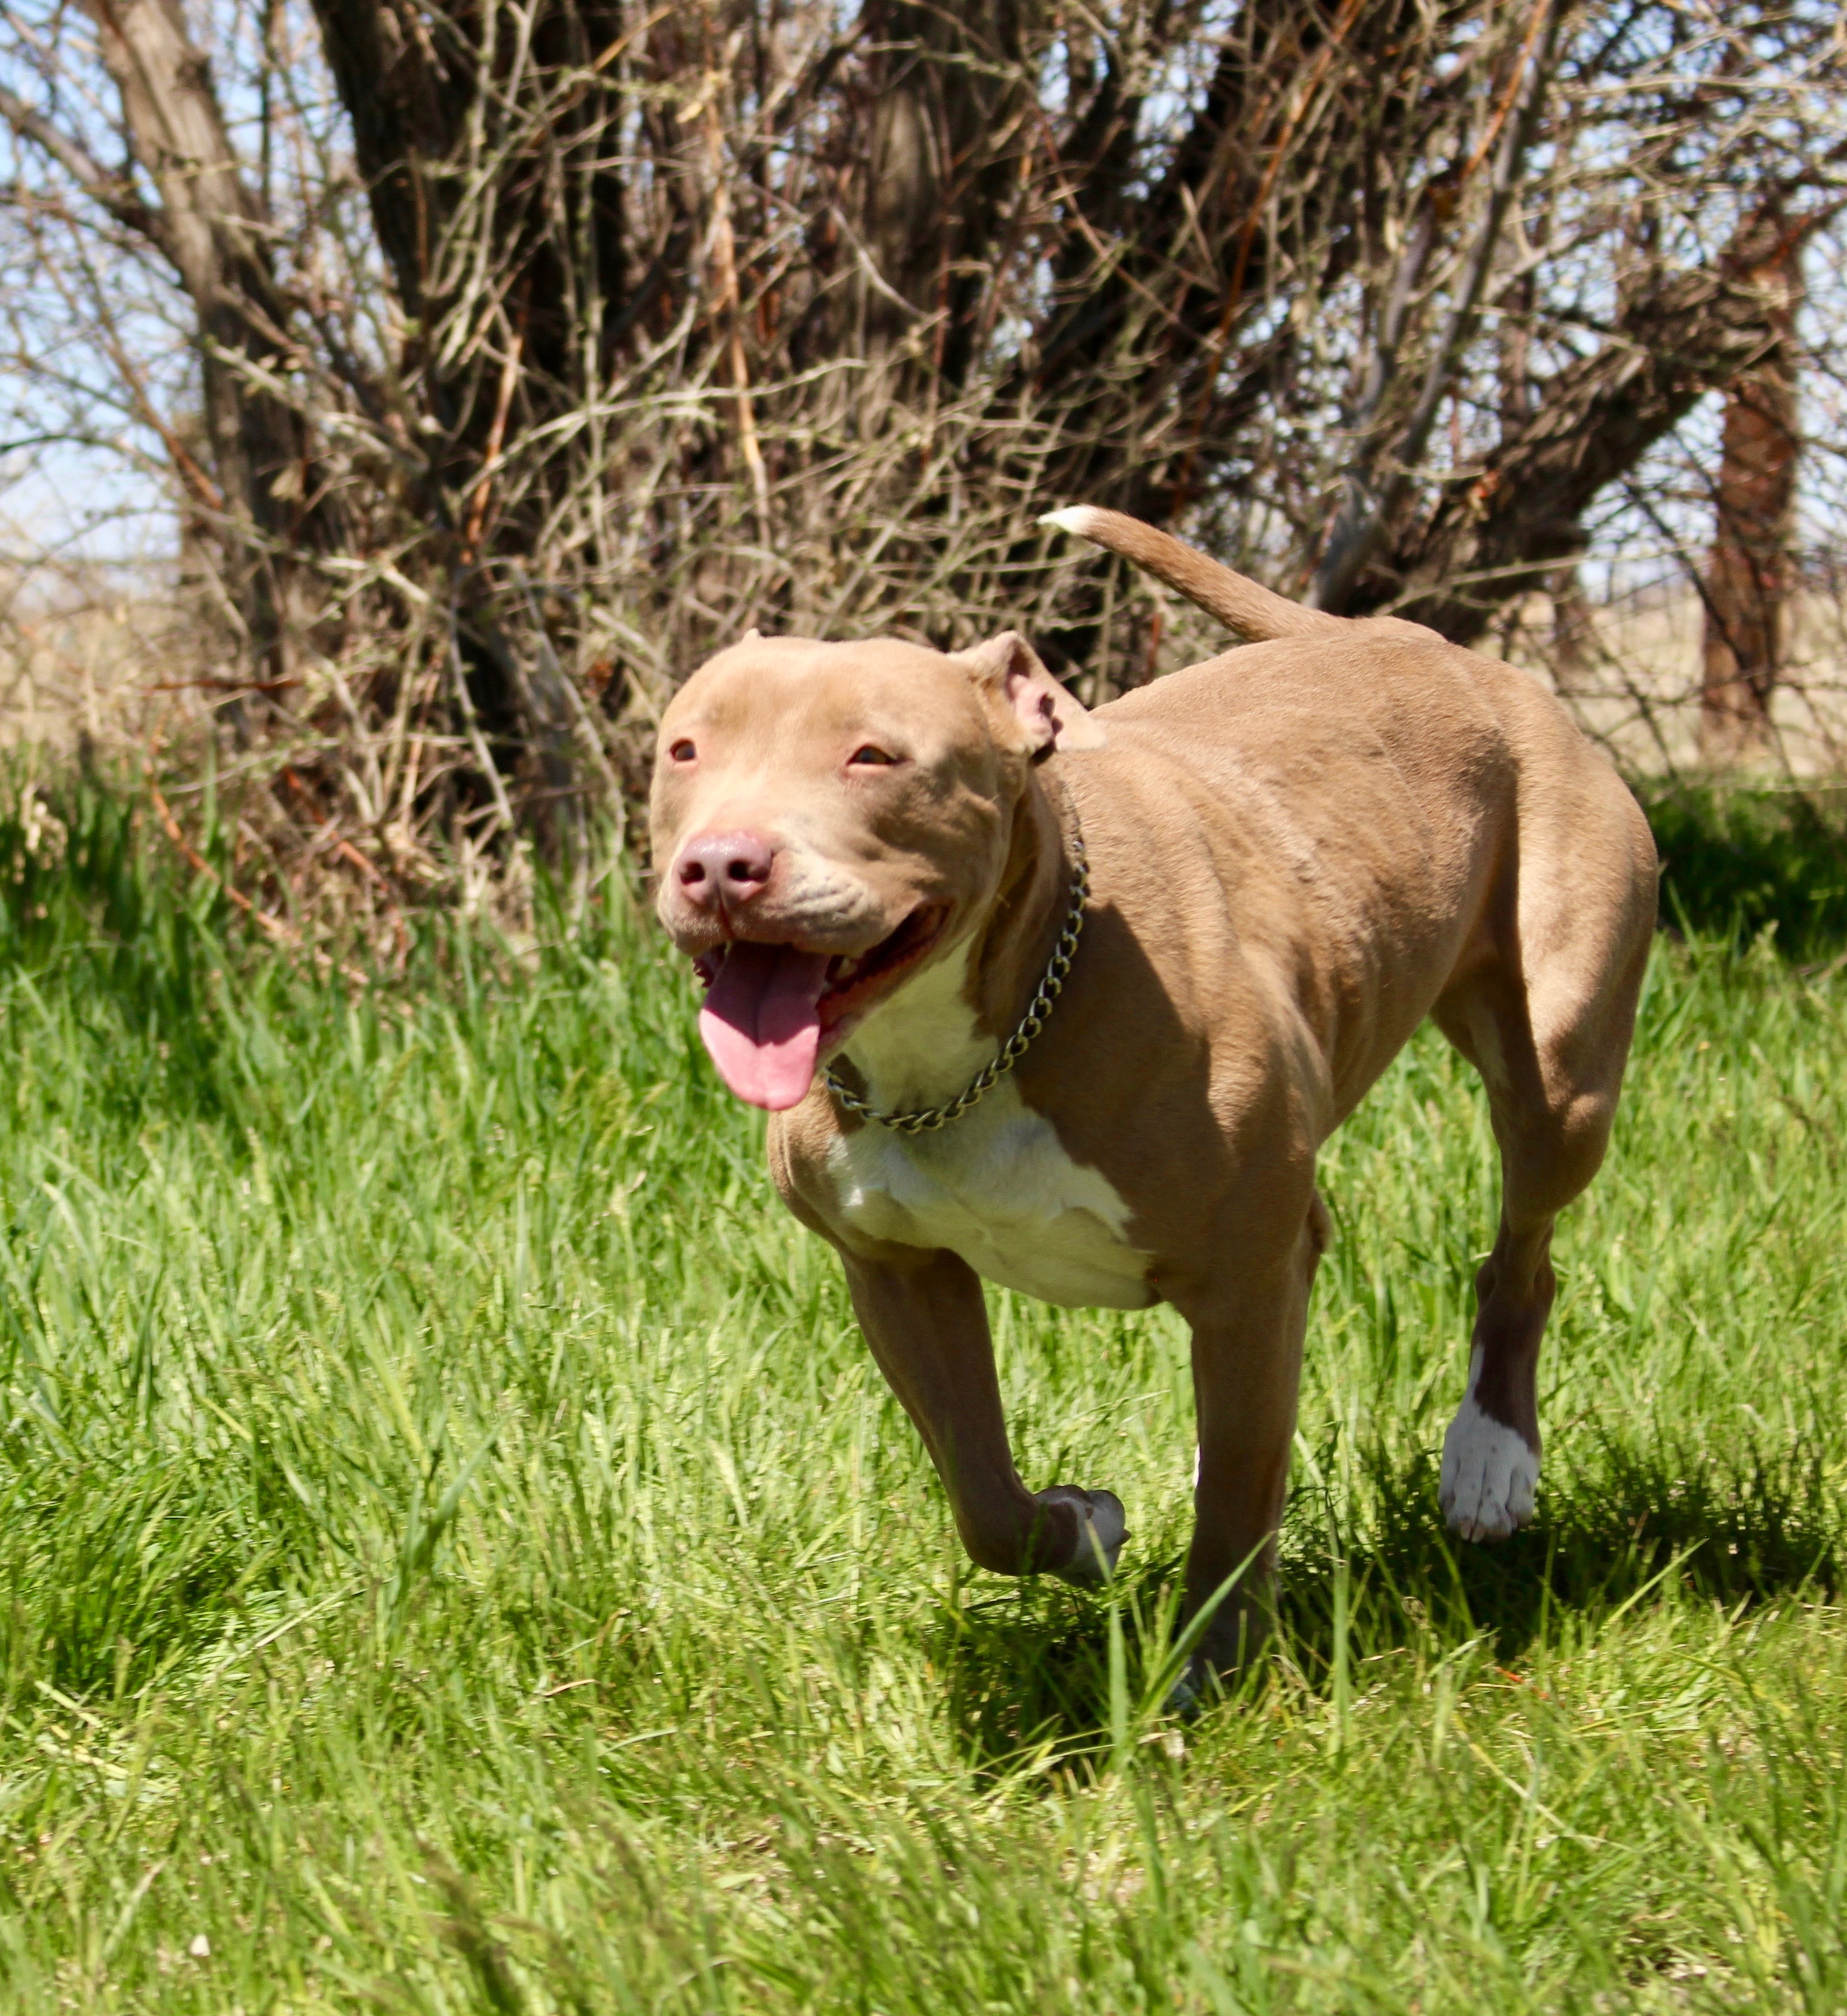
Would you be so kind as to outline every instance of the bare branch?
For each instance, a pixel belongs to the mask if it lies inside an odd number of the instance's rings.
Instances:
[[[126,229],[143,237],[170,261],[176,258],[172,235],[163,213],[145,203],[127,178],[106,171],[87,150],[6,87],[0,86],[0,114],[17,135],[43,152],[66,172],[86,196]]]

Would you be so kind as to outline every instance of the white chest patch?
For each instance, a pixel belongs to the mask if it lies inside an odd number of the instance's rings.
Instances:
[[[872,1123],[837,1139],[828,1151],[828,1168],[843,1217],[857,1231],[884,1242],[954,1251],[983,1276],[1047,1301],[1069,1306],[1147,1307],[1157,1299],[1145,1280],[1147,1256],[1127,1242],[1128,1208],[1112,1185],[1096,1170],[1080,1165],[1066,1154],[1051,1124],[1026,1107],[1011,1080],[1003,1080],[979,1104],[936,1132],[908,1136]]]

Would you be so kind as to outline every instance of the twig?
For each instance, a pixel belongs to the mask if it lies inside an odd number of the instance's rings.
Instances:
[[[495,406],[482,459],[482,472],[476,485],[464,530],[463,546],[465,564],[472,564],[478,548],[480,533],[505,435],[505,427],[517,384],[525,334],[523,329],[513,331],[500,373]]]
[[[1486,208],[1445,327],[1430,351],[1422,391],[1392,452],[1391,473],[1376,500],[1368,492],[1373,455],[1367,451],[1347,479],[1346,497],[1306,597],[1311,607],[1339,610],[1405,501],[1462,351],[1475,332],[1482,295],[1508,207],[1518,193],[1521,171],[1540,108],[1561,9],[1551,0],[1539,0],[1515,67],[1515,83],[1525,81],[1529,95],[1519,117],[1503,129],[1497,113],[1494,128],[1504,132]],[[1545,49],[1536,63],[1529,65],[1535,31],[1542,20],[1548,24]]]
[[[719,98],[724,79],[722,70],[710,69],[705,83],[704,126],[713,211],[711,248],[718,307],[728,322],[728,352],[738,416],[738,445],[748,470],[754,496],[760,538],[769,538],[769,507],[767,473],[757,433],[744,342],[728,177],[725,171]],[[710,40],[713,27],[708,14],[706,31]]]
[[[160,746],[160,732],[157,729],[150,749],[143,758],[144,779],[155,812],[174,846],[195,870],[207,877],[225,896],[278,941],[295,949],[303,949],[300,934],[292,926],[264,910],[231,884],[200,855],[185,838],[156,779],[153,761]],[[323,954],[307,948],[323,966],[332,964]]]
[[[323,830],[330,840],[332,852],[355,868],[381,892],[393,932],[397,967],[401,971],[410,951],[411,936],[387,877],[346,837],[335,831],[332,816],[325,819]],[[285,764],[280,775],[317,817],[322,815],[311,792],[291,766]]]

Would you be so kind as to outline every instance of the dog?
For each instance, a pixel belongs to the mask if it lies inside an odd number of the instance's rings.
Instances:
[[[1656,855],[1637,803],[1552,697],[1525,673],[1392,617],[1348,620],[1294,604],[1131,517],[1079,506],[1047,521],[1130,559],[1249,641],[1087,712],[1013,632],[967,651],[749,635],[699,668],[663,714],[650,807],[661,922],[706,985],[701,1033],[728,1086],[769,1113],[768,1161],[788,1208],[837,1250],[865,1339],[935,1463],[966,1553],[986,1570],[1096,1583],[1112,1575],[1127,1534],[1123,1505],[1107,1489],[1024,1483],[1008,1445],[981,1283],[983,1278],[1063,1305],[1174,1306],[1191,1325],[1198,1453],[1184,1605],[1197,1647],[1183,1690],[1240,1665],[1264,1633],[1285,1492],[1310,1291],[1331,1226],[1315,1185],[1317,1152],[1428,1016],[1486,1083],[1503,1175],[1499,1232],[1479,1273],[1465,1395],[1443,1440],[1440,1503],[1463,1538],[1504,1537],[1531,1517],[1541,1456],[1536,1366],[1555,1286],[1548,1253],[1556,1216],[1590,1182],[1606,1152],[1656,913]]]

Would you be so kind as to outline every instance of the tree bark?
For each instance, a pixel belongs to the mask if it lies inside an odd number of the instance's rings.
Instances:
[[[1784,222],[1773,204],[1766,209],[1766,241],[1762,257],[1746,277],[1759,293],[1771,342],[1755,368],[1727,388],[1719,467],[1715,486],[1715,534],[1704,579],[1705,621],[1701,705],[1702,737],[1709,753],[1719,757],[1748,753],[1768,738],[1770,700],[1784,657],[1798,453],[1795,319],[1802,297],[1802,229]]]
[[[221,511],[234,602],[248,628],[251,651],[268,679],[286,678],[291,643],[302,628],[292,555],[304,545],[335,543],[334,509],[314,468],[308,432],[300,412],[260,381],[285,375],[291,363],[288,308],[277,287],[261,206],[242,177],[204,56],[189,39],[178,0],[84,0],[97,29],[102,59],[120,94],[125,128],[135,157],[160,193],[160,221],[149,233],[176,268],[196,313],[206,441],[219,495],[196,500]]]
[[[550,509],[571,477],[566,459],[523,463],[517,483],[499,461],[506,444],[540,439],[595,397],[629,318],[621,142],[613,120],[609,65],[648,27],[685,72],[691,31],[685,22],[625,21],[623,0],[541,0],[523,50],[508,19],[466,0],[426,8],[408,0],[314,0],[325,49],[352,128],[375,228],[408,326],[400,375],[417,408],[426,459],[415,508],[437,534],[429,556],[452,605],[471,704],[503,769],[530,756],[541,787],[541,823],[571,855],[580,827],[573,718],[542,625],[527,626],[508,585],[544,572],[541,548]],[[681,134],[671,95],[652,116],[668,126],[663,160],[690,186],[696,135]],[[682,228],[663,251],[670,287],[690,262],[695,216],[683,211]]]
[[[861,33],[871,44],[865,217],[868,241],[884,287],[868,287],[865,308],[868,342],[875,353],[896,345],[922,317],[942,316],[924,373],[960,390],[978,353],[984,309],[992,293],[992,258],[1010,192],[1017,187],[1019,157],[1032,146],[1027,52],[1037,0],[1002,0],[991,9],[954,10],[912,0],[867,0]]]
[[[375,227],[411,331],[402,369],[445,438],[433,463],[426,509],[458,531],[491,435],[507,436],[509,417],[498,400],[501,362],[519,344],[514,430],[553,417],[586,394],[585,365],[605,362],[625,305],[627,258],[619,147],[609,129],[605,86],[593,67],[624,41],[621,0],[558,0],[538,9],[519,95],[509,103],[495,88],[514,56],[472,3],[424,9],[406,0],[314,0],[327,58],[350,121]],[[480,323],[501,319],[498,357],[444,328],[458,311]],[[478,177],[485,178],[486,207],[466,244],[454,237]]]

